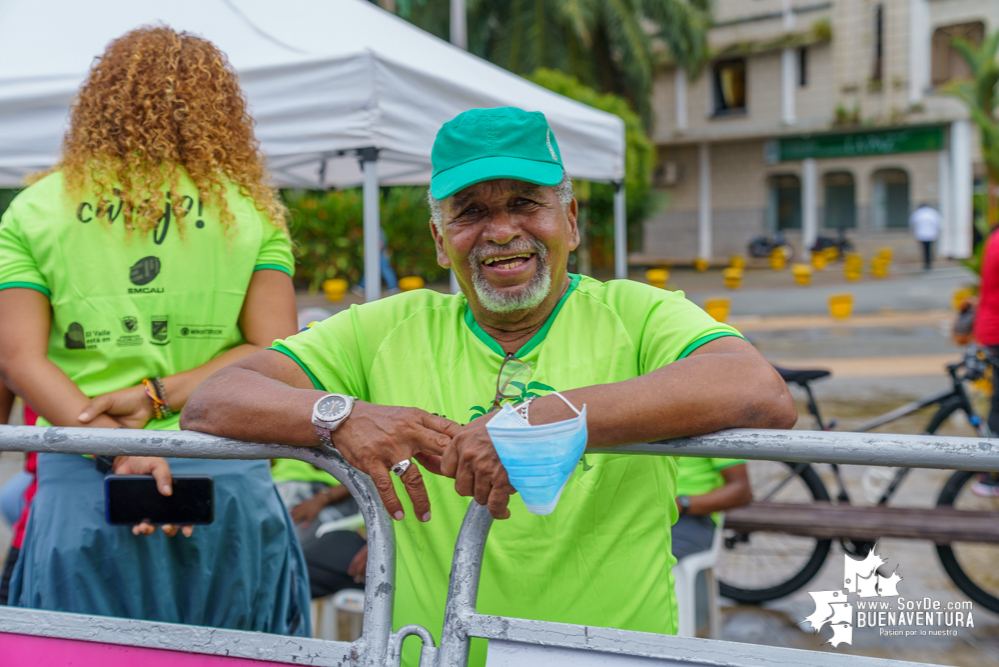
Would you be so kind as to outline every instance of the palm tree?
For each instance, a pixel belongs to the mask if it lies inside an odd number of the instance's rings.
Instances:
[[[999,226],[999,121],[996,117],[996,110],[999,105],[999,61],[996,56],[999,51],[999,29],[977,46],[963,39],[955,39],[953,45],[970,67],[972,78],[952,82],[945,87],[945,92],[964,101],[974,122],[979,130],[982,151],[988,174],[987,197],[987,219],[991,228]]]
[[[468,15],[468,38],[470,51],[515,73],[527,75],[542,67],[562,70],[601,92],[611,92],[628,98],[647,126],[651,123],[651,94],[655,61],[666,56],[693,73],[698,70],[707,52],[706,34],[711,23],[710,0],[466,0]],[[398,14],[424,29],[446,39],[450,0],[391,0]],[[384,8],[391,3],[387,0],[378,0]]]

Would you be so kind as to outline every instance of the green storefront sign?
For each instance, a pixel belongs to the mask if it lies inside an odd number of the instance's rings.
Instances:
[[[772,150],[776,147],[776,161],[798,161],[807,158],[834,158],[868,156],[923,151],[938,151],[944,149],[944,135],[942,126],[894,128],[836,134],[823,134],[779,139],[768,147]]]

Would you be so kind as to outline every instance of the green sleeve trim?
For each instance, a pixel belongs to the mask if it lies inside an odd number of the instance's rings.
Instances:
[[[307,375],[313,384],[315,389],[325,391],[327,390],[305,363],[300,359],[293,352],[283,345],[279,344],[276,344],[266,349],[274,350],[286,355],[296,362]]]
[[[574,291],[581,281],[581,275],[569,273],[570,283],[566,291],[541,329],[526,343],[516,352],[515,356],[522,359],[544,341],[555,319],[570,295]],[[499,343],[486,333],[475,319],[466,302],[464,318],[465,323],[473,333],[477,337],[494,352],[499,355],[505,357],[505,353]]]
[[[716,332],[714,333],[705,335],[697,339],[687,346],[680,354],[677,359],[678,360],[686,358],[688,356],[694,351],[705,344],[720,338],[727,337],[736,337],[743,338],[740,334],[732,332]]]
[[[15,282],[0,283],[0,290],[11,288],[24,288],[33,289],[42,293],[47,297],[51,297],[51,292],[47,287],[35,283],[19,281],[13,281]]]
[[[269,263],[265,263],[263,264],[259,264],[254,266],[253,271],[266,270],[277,270],[287,274],[287,275],[292,276],[292,271],[285,266],[279,264]]]

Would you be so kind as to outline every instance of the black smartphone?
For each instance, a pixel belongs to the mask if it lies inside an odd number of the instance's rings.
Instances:
[[[107,523],[113,525],[135,525],[145,521],[154,525],[210,525],[214,519],[214,479],[207,475],[177,475],[172,478],[173,494],[167,497],[160,493],[152,475],[110,475],[105,477],[105,506]]]

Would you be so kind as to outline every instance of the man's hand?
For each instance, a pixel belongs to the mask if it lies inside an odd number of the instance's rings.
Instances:
[[[370,476],[389,514],[397,520],[403,520],[405,513],[392,484],[391,467],[397,463],[409,460],[415,456],[430,470],[434,470],[437,458],[443,453],[461,428],[457,423],[419,409],[377,405],[356,400],[350,416],[332,435],[334,445],[350,464]],[[412,502],[418,520],[425,522],[430,520],[430,501],[418,466],[411,465],[401,479]]]
[[[139,429],[144,427],[153,416],[154,412],[152,401],[146,394],[143,385],[138,385],[93,397],[78,417],[79,422],[88,423],[101,414],[109,415],[125,427]]]
[[[511,517],[508,507],[509,497],[517,492],[510,483],[507,474],[491,441],[486,426],[491,414],[474,420],[465,426],[456,434],[442,457],[441,474],[455,479],[455,489],[458,494],[464,496],[473,496],[477,503],[488,506],[490,513],[494,519],[505,519]]]
[[[172,477],[168,462],[164,458],[154,457],[119,456],[115,458],[112,469],[115,474],[129,474],[142,475],[151,474],[154,479],[161,494],[166,496],[172,495]],[[187,538],[193,534],[193,525],[183,527],[167,524],[160,527],[168,537],[174,537],[180,529]],[[133,527],[132,531],[134,535],[151,535],[156,531],[155,527],[145,521]]]
[[[295,505],[290,511],[291,519],[297,524],[301,523],[306,529],[319,514],[328,505],[324,494],[320,493]]]

